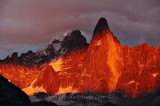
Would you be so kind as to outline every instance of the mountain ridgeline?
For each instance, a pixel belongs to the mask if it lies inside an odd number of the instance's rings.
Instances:
[[[9,80],[13,83],[18,86],[29,95],[39,92],[45,92],[51,94],[58,94],[70,92],[72,93],[79,92],[83,92],[106,93],[110,93],[115,91],[119,91],[129,96],[133,97],[137,97],[142,96],[155,90],[160,88],[160,48],[156,46],[155,47],[151,46],[147,43],[133,47],[123,46],[117,38],[113,34],[110,30],[106,18],[100,18],[94,30],[92,38],[90,44],[87,44],[86,39],[81,33],[80,31],[76,30],[72,32],[65,36],[63,40],[54,40],[48,47],[43,50],[34,53],[30,51],[24,54],[22,54],[19,58],[17,53],[14,53],[10,58],[9,56],[5,59],[1,61],[0,66],[0,73]],[[47,78],[45,83],[44,79]]]
[[[12,57],[8,56],[3,60],[0,60],[0,63],[12,63],[16,64],[29,66],[32,65],[41,65],[51,61],[53,59],[58,58],[58,57],[68,53],[72,51],[72,50],[76,50],[82,48],[84,48],[88,46],[88,44],[85,37],[83,36],[79,30],[75,30],[70,33],[69,33],[62,39],[56,39],[50,44],[45,48],[37,51],[38,52],[29,51],[26,53],[22,53],[18,58],[18,54],[19,53],[15,52],[10,56]]]

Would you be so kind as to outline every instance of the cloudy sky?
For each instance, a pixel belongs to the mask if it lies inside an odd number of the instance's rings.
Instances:
[[[92,36],[93,30],[97,22],[100,17],[105,17],[108,21],[110,28],[115,35],[123,44],[127,44],[131,46],[137,45],[143,42],[148,42],[153,45],[160,45],[160,0],[0,0],[0,58],[3,58],[12,52],[17,51],[20,53],[25,52],[29,50],[36,50],[43,47],[53,40],[57,35],[65,33],[75,29],[80,29],[89,42],[91,37]]]

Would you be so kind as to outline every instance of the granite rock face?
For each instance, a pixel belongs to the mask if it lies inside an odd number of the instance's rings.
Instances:
[[[11,64],[12,62],[7,65],[4,61],[0,65],[0,73],[3,75],[13,83],[23,89],[28,88],[36,91],[37,89],[50,94],[73,92],[71,93],[80,92],[85,92],[104,93],[108,93],[116,91],[122,92],[128,96],[135,97],[139,97],[160,88],[160,48],[156,46],[151,46],[147,43],[142,44],[134,47],[124,46],[114,35],[109,29],[107,21],[102,17],[98,22],[95,28],[93,37],[89,45],[86,43],[86,39],[81,35],[80,31],[76,30],[72,32],[65,36],[64,40],[54,40],[51,45],[48,46],[48,48],[37,52],[38,53],[29,52],[27,58],[27,64],[34,61],[34,59],[43,60],[39,63],[46,63],[39,66],[24,66]],[[17,62],[17,54],[12,56],[14,61]],[[8,56],[5,60],[9,60]],[[51,89],[47,87],[51,85]],[[33,57],[36,55],[37,57]]]

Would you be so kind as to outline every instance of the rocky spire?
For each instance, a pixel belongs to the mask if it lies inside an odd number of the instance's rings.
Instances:
[[[101,17],[98,22],[94,30],[93,35],[93,36],[97,33],[101,32],[105,29],[106,29],[110,30],[106,19],[102,17]]]

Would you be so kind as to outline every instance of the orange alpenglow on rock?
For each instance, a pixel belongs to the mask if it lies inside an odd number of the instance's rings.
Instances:
[[[9,64],[3,63],[0,64],[0,73],[10,81],[25,91],[28,95],[32,95],[38,92],[45,92],[51,94],[60,94],[69,92],[73,93],[80,92],[86,92],[88,91],[96,93],[108,93],[116,91],[120,91],[132,97],[137,97],[142,96],[159,88],[160,88],[160,47],[153,47],[146,43],[131,48],[127,46],[123,46],[117,39],[110,30],[107,22],[105,18],[100,18],[94,30],[92,39],[89,45],[85,44],[82,48],[77,48],[63,55],[58,58],[54,59],[50,62],[39,66],[26,66],[15,64],[7,63]],[[81,32],[77,31],[76,30],[76,34],[80,35],[79,37],[83,39],[83,42],[85,42],[85,38],[81,37]],[[68,38],[72,41],[73,39]]]

